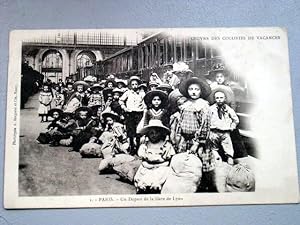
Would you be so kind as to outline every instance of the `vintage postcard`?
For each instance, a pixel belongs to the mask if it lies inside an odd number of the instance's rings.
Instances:
[[[5,159],[4,208],[64,208],[87,207],[139,207],[290,203],[299,203],[297,166],[289,65],[287,31],[283,28],[212,28],[134,29],[70,30],[15,30],[10,33]]]

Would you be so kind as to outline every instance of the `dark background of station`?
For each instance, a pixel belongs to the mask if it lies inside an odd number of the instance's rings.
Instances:
[[[300,124],[300,100],[298,92],[300,85],[299,53],[300,49],[300,2],[293,0],[272,0],[268,1],[260,0],[255,1],[219,0],[212,1],[196,0],[185,1],[179,0],[152,1],[144,0],[123,1],[121,0],[109,1],[85,0],[87,1],[71,0],[60,1],[56,0],[48,1],[26,0],[0,0],[0,50],[0,75],[1,79],[0,102],[2,115],[0,119],[0,144],[1,148],[0,157],[3,165],[4,157],[6,88],[8,65],[8,42],[9,32],[14,29],[60,29],[129,28],[194,27],[238,27],[261,26],[278,26],[287,28],[289,37],[290,63],[295,125],[297,142],[298,147],[300,138],[299,132]],[[178,225],[203,224],[298,224],[300,219],[300,205],[272,205],[189,207],[165,208],[85,209],[41,210],[3,210],[3,194],[0,194],[0,224],[26,225],[31,224],[43,225],[66,224],[149,224],[153,225],[160,224],[174,224]],[[3,193],[3,178],[2,178],[0,184],[0,192]],[[3,177],[4,170],[2,165],[0,172],[0,176]],[[298,173],[299,169],[299,153],[298,155]]]

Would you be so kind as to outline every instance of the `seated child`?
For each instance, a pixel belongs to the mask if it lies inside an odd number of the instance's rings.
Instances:
[[[124,125],[118,122],[119,120],[119,115],[112,111],[108,112],[102,112],[102,116],[105,122],[105,127],[103,132],[99,138],[98,143],[102,145],[101,149],[103,156],[103,158],[110,158],[114,156],[116,154],[123,153],[128,154],[127,149],[128,151],[129,146]]]
[[[225,93],[221,91],[217,91],[214,95],[215,99],[215,104],[210,106],[211,114],[211,128],[209,137],[211,150],[215,151],[219,151],[219,145],[221,145],[227,157],[227,162],[232,165],[233,163],[233,156],[234,152],[232,142],[230,136],[230,132],[235,129],[239,122],[238,117],[233,109],[226,104],[226,97]]]
[[[46,132],[42,133],[41,132],[38,138],[37,137],[37,142],[42,144],[46,144],[54,142],[53,141],[53,136],[58,133],[60,134],[61,132],[60,119],[61,121],[62,113],[63,113],[61,109],[51,109],[49,112],[49,117],[50,115],[53,119],[53,120],[48,126]]]
[[[73,149],[68,150],[70,151],[79,151],[83,144],[87,143],[93,135],[92,128],[95,126],[96,122],[91,118],[92,112],[91,108],[85,107],[79,107],[75,112],[76,122],[75,120],[76,126],[72,133],[73,139],[72,145]]]
[[[170,142],[165,139],[170,132],[169,128],[165,127],[160,120],[150,120],[149,125],[145,127],[141,130],[141,134],[145,134],[147,138],[146,142],[140,145],[138,152],[138,156],[142,158],[142,163],[135,175],[134,180],[135,187],[137,188],[137,193],[158,193],[161,191],[162,187],[165,182],[170,171],[170,167],[169,166],[171,158],[175,154],[175,150]]]

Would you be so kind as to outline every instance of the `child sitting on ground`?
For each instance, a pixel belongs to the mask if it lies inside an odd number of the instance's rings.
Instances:
[[[53,136],[58,133],[61,133],[61,130],[60,121],[63,113],[61,109],[51,109],[49,112],[49,117],[50,115],[53,119],[49,125],[47,127],[46,132],[40,133],[39,137],[37,138],[37,142],[43,144],[53,143]]]
[[[93,135],[92,128],[96,126],[96,121],[91,118],[92,112],[91,108],[85,107],[80,107],[75,111],[76,123],[76,127],[73,131],[72,134],[73,138],[73,142],[72,143],[73,149],[68,150],[70,151],[79,151],[83,144],[87,143]]]
[[[209,138],[210,142],[210,147],[213,151],[215,155],[219,150],[219,146],[221,145],[227,157],[227,163],[233,165],[233,156],[234,152],[232,142],[230,136],[230,132],[235,129],[239,122],[238,117],[233,109],[225,103],[226,101],[226,96],[224,92],[220,91],[216,91],[214,95],[215,101],[214,105],[210,106],[211,114],[211,126]]]
[[[161,191],[162,187],[165,182],[170,171],[170,167],[169,166],[171,158],[175,154],[175,150],[170,142],[165,139],[170,132],[169,128],[165,127],[160,120],[150,120],[149,125],[145,127],[141,130],[141,134],[146,135],[146,139],[145,143],[141,144],[138,151],[138,156],[142,158],[142,163],[135,175],[134,180],[135,187],[137,188],[137,193],[158,193]]]
[[[105,122],[105,127],[104,131],[101,135],[98,140],[98,142],[101,146],[100,150],[102,154],[103,159],[100,163],[98,169],[100,173],[104,170],[107,169],[111,161],[111,159],[115,157],[115,155],[124,154],[128,155],[128,151],[129,145],[126,134],[124,125],[118,122],[119,120],[119,116],[114,112],[112,111],[102,112],[102,117],[104,118]]]

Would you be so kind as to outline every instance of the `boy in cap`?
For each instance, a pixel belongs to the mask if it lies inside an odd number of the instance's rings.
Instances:
[[[226,96],[225,92],[220,89],[220,90],[215,91],[214,96],[215,100],[215,104],[210,106],[211,114],[211,126],[209,138],[210,142],[210,146],[213,151],[219,151],[219,145],[221,145],[227,157],[227,163],[233,165],[233,154],[234,152],[232,142],[230,136],[230,132],[234,130],[237,126],[239,122],[239,119],[235,112],[231,107],[226,104]]]
[[[140,138],[136,136],[137,134],[136,130],[139,123],[142,118],[144,109],[145,107],[143,102],[143,98],[145,94],[144,92],[140,92],[139,90],[140,78],[136,76],[132,76],[129,80],[129,85],[130,89],[128,90],[120,97],[119,102],[121,106],[121,107],[125,112],[125,117],[127,133],[130,143],[130,148],[131,154],[135,154],[137,149],[139,145]],[[134,143],[134,138],[136,142],[136,146]]]

